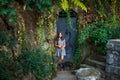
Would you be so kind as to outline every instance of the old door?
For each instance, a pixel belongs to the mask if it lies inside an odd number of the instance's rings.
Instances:
[[[67,22],[66,16],[60,16],[57,22],[57,32],[61,32],[63,35],[66,41],[66,48],[65,46],[66,52],[66,56],[64,60],[65,61],[70,61],[70,63],[73,59],[73,55],[75,50],[75,43],[76,45],[75,41],[76,43],[77,30],[76,32],[77,28],[76,23],[76,19],[78,19],[74,16],[71,16],[71,22],[74,29],[76,29],[76,30],[74,30],[70,28]]]

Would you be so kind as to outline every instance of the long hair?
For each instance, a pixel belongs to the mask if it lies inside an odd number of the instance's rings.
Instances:
[[[59,38],[59,34],[61,33],[62,34],[61,32],[59,32],[57,34],[57,42]],[[60,38],[62,40],[64,40],[63,34]]]
[[[58,32],[54,41],[55,44],[58,44],[59,36],[60,33],[62,34],[61,32],[59,32]],[[61,38],[60,36],[61,40],[64,40],[63,34],[62,36]]]

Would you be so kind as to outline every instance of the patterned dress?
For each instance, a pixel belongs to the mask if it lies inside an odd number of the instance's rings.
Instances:
[[[59,48],[56,48],[56,53],[55,54],[57,57],[62,56],[66,56],[66,54],[65,47],[63,50]],[[62,45],[65,43],[65,39],[63,40],[59,39],[57,45],[61,46]]]

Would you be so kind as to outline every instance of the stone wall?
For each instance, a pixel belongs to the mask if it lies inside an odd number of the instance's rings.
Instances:
[[[113,74],[115,74],[120,75],[120,39],[112,39],[108,41],[107,46],[107,54],[106,63],[107,61],[106,68],[106,72]]]

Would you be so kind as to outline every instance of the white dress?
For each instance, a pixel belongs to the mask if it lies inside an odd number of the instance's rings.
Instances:
[[[59,48],[56,48],[56,53],[55,54],[57,57],[62,56],[66,56],[66,54],[65,47],[63,50]],[[58,42],[57,46],[58,45],[63,45],[65,43],[65,39],[63,40],[59,39]]]

